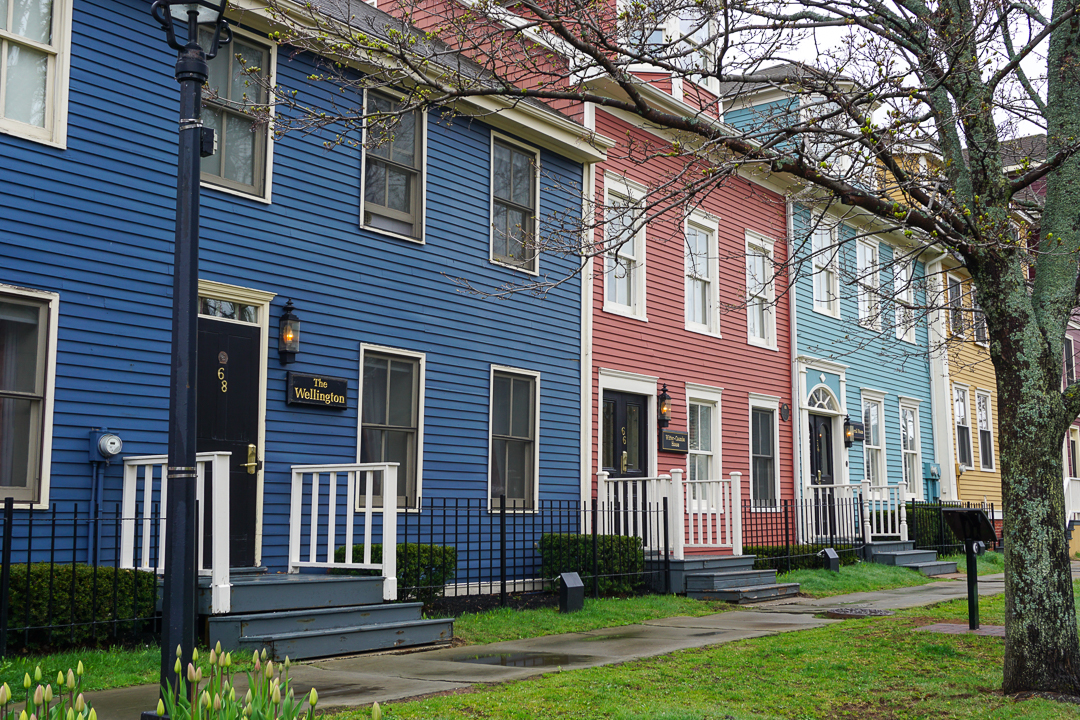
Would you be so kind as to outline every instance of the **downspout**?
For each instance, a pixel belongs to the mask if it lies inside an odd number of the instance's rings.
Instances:
[[[592,496],[591,470],[592,462],[592,434],[591,430],[592,414],[592,343],[593,259],[590,253],[581,270],[580,285],[581,289],[580,358],[580,379],[581,427],[580,438],[581,486],[580,491],[582,504],[587,506]],[[595,193],[595,165],[590,163],[583,166],[582,220],[586,226],[591,225],[592,219],[591,215]],[[583,109],[584,115],[583,121],[587,130],[595,130],[595,105],[586,102]],[[591,236],[582,236],[582,250],[591,245]]]
[[[943,329],[943,309],[937,308],[932,311],[928,325],[928,352],[930,356],[931,396],[935,462],[940,465],[942,475],[940,479],[941,500],[956,500],[959,496],[953,456],[949,367],[946,341]],[[926,277],[932,281],[936,295],[940,275],[943,271],[943,256],[926,264]]]
[[[786,216],[785,220],[787,231],[787,259],[789,270],[788,277],[789,289],[788,293],[789,311],[789,348],[791,372],[791,389],[792,407],[790,417],[792,437],[793,463],[793,490],[797,499],[802,499],[803,490],[802,477],[802,451],[800,434],[801,402],[798,372],[797,289],[791,279],[794,266],[794,229],[793,204],[790,198],[785,200]]]

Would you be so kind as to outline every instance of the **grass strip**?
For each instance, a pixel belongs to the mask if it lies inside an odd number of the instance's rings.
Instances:
[[[785,583],[796,582],[800,584],[800,594],[816,597],[826,597],[850,593],[865,592],[923,585],[935,580],[916,571],[907,568],[863,562],[853,565],[843,566],[838,574],[827,570],[796,570],[778,577],[778,582]]]
[[[991,551],[976,556],[978,575],[983,575],[1003,573],[1005,570],[1003,553]],[[957,572],[966,574],[967,568],[967,561],[965,553],[939,557],[940,561],[948,561],[957,563]]]

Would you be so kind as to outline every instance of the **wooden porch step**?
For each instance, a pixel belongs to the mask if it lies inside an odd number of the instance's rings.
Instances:
[[[937,557],[937,552],[930,550],[904,550],[906,551],[876,553],[872,557],[872,561],[879,564],[902,566],[909,566],[924,563],[930,563],[936,561]]]
[[[936,561],[931,562],[927,562],[911,564],[906,564],[903,566],[918,571],[923,574],[930,577],[949,574],[957,572],[957,566],[956,562]]]
[[[247,614],[304,609],[341,608],[363,605],[374,605],[383,603],[383,577],[372,577],[298,574],[251,574],[235,575],[230,578],[231,614]],[[211,593],[210,578],[200,578],[199,589],[199,613],[210,614]]]
[[[705,600],[718,600],[740,604],[748,604],[773,600],[794,596],[799,592],[799,583],[774,583],[774,584],[705,591],[687,591],[687,597]]]
[[[897,541],[876,541],[871,543],[865,547],[864,557],[872,560],[873,556],[877,554],[886,553],[908,551],[914,550],[915,541]]]
[[[755,555],[687,555],[683,560],[670,559],[671,577],[671,586],[670,591],[676,594],[686,592],[686,577],[691,574],[752,571],[755,559]]]
[[[236,648],[246,637],[279,635],[290,633],[319,631],[347,627],[416,621],[421,619],[422,602],[354,606],[341,608],[308,609],[246,614],[236,614],[209,616],[209,646],[220,641],[223,647]]]
[[[731,588],[768,585],[776,583],[776,570],[749,570],[745,571],[706,573],[697,573],[686,575],[686,591],[707,591]]]
[[[346,655],[378,650],[417,646],[450,641],[453,636],[453,619],[418,619],[401,622],[368,624],[309,631],[247,636],[241,638],[239,646],[247,651],[265,648],[276,658],[304,659]]]

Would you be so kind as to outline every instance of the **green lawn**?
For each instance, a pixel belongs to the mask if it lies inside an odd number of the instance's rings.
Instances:
[[[976,557],[977,561],[978,575],[998,574],[1004,572],[1004,557],[1003,553],[990,551]],[[961,554],[957,555],[943,556],[939,559],[946,561],[956,562],[958,572],[966,574],[967,568],[967,564],[966,555]]]
[[[523,681],[476,688],[469,692],[382,706],[385,720],[532,720],[536,718],[575,718],[625,720],[740,720],[776,718],[795,720],[895,720],[942,718],[953,720],[1042,720],[1080,718],[1080,707],[1043,700],[1014,701],[997,693],[1002,677],[1003,641],[997,638],[923,633],[913,631],[928,618],[959,620],[966,618],[966,601],[961,600],[930,608],[917,608],[887,618],[847,621],[829,627],[737,642],[619,665],[553,673]],[[1004,600],[998,596],[982,600],[981,611],[985,624],[1002,620]],[[369,708],[336,713],[333,720],[359,720],[371,717]]]
[[[843,594],[915,586],[926,584],[935,580],[915,571],[906,568],[861,562],[854,565],[842,566],[839,573],[823,570],[798,570],[778,576],[778,582],[785,583],[796,582],[800,583],[800,594],[816,597],[825,597]]]

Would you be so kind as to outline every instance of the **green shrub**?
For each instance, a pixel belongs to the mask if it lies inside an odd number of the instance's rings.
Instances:
[[[635,592],[643,588],[645,564],[642,538],[607,535],[597,535],[596,540],[597,549],[596,566],[599,592],[605,595]],[[593,556],[593,536],[587,535],[544,534],[539,543],[541,557],[541,573],[543,577],[553,579],[566,572],[577,572],[586,583],[587,589],[591,590],[591,579],[594,573]]]
[[[29,649],[60,645],[93,645],[113,637],[113,621],[119,621],[117,635],[132,634],[145,625],[134,620],[152,618],[156,612],[157,582],[154,573],[135,570],[119,569],[81,564],[66,564],[33,563],[11,565],[8,627],[12,629],[24,627],[65,626],[55,631],[30,631],[28,643],[23,644],[23,632],[9,633],[9,645]],[[27,600],[29,596],[29,622],[27,622]],[[72,595],[72,580],[74,572],[74,602]],[[27,595],[27,571],[30,582]],[[74,622],[74,630],[66,626]]]
[[[793,544],[789,546],[782,545],[774,546],[744,546],[743,554],[755,556],[754,569],[776,569],[787,572],[788,568],[788,560],[783,559],[791,555],[790,570],[807,569],[819,569],[823,567],[823,559],[816,556],[821,550],[821,546]],[[859,561],[857,552],[837,548],[841,566],[855,564]]]
[[[427,603],[443,595],[445,585],[453,581],[456,576],[457,563],[456,548],[452,546],[430,545],[411,543],[398,543],[397,548],[397,565],[396,572],[399,590],[399,598],[403,600],[414,599]],[[376,576],[380,574],[378,570],[359,570],[338,569],[330,571],[334,574]],[[373,543],[371,547],[371,563],[382,563],[382,544]],[[335,562],[346,562],[346,547],[342,546],[335,551]],[[363,545],[354,545],[353,557],[359,562],[363,557]]]

